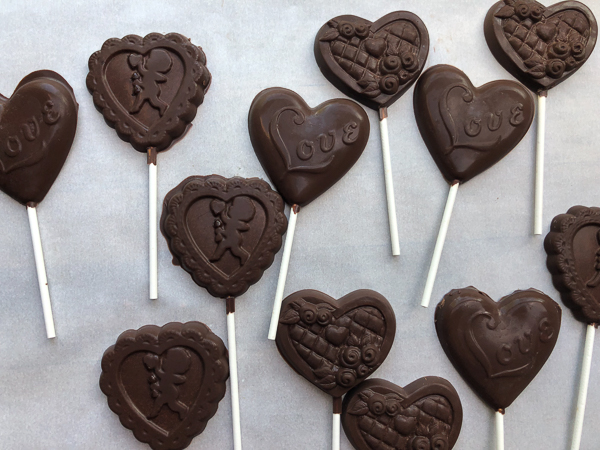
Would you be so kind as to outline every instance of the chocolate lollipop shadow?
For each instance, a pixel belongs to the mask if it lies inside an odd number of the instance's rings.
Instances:
[[[94,104],[109,126],[115,129],[119,137],[133,146],[135,150],[146,153],[149,170],[149,298],[154,299],[158,298],[157,251],[157,153],[166,150],[185,135],[211,83],[211,75],[206,66],[206,57],[201,48],[192,44],[188,38],[176,33],[167,34],[151,33],[143,38],[133,34],[120,39],[113,38],[106,41],[100,50],[91,55],[89,62],[89,71],[86,82],[89,91],[93,96]]]
[[[37,205],[43,200],[58,176],[70,151],[75,135],[77,124],[78,105],[71,87],[63,77],[53,71],[41,70],[32,73],[23,78],[10,98],[0,97],[0,189],[27,208],[34,250],[38,280],[44,315],[47,338],[56,337],[37,215]]]
[[[235,331],[235,298],[243,294],[262,277],[264,271],[272,264],[275,255],[282,245],[282,237],[287,227],[283,199],[265,182],[257,178],[235,178],[227,179],[217,175],[189,177],[168,193],[164,200],[160,226],[173,257],[173,263],[180,266],[191,275],[195,283],[207,289],[212,296],[226,300],[234,443],[235,450],[241,450],[241,435]]]

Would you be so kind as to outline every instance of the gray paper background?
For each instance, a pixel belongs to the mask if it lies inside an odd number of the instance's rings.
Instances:
[[[172,149],[159,155],[159,201],[186,176],[213,174],[267,178],[252,150],[247,129],[247,114],[252,99],[262,89],[278,85],[295,90],[312,106],[343,95],[322,76],[312,54],[315,33],[326,21],[340,14],[355,14],[373,21],[391,11],[404,9],[418,14],[429,28],[431,45],[427,66],[443,63],[455,65],[467,73],[475,85],[510,77],[489,52],[483,34],[483,20],[491,3],[478,0],[377,2],[331,0],[319,2],[269,1],[46,1],[1,0],[0,91],[8,97],[23,76],[37,69],[53,69],[70,81],[79,103],[79,125],[73,148],[53,188],[37,208],[58,338],[46,340],[26,209],[4,194],[0,197],[0,325],[0,449],[145,449],[109,409],[98,385],[101,355],[124,330],[173,321],[201,320],[226,342],[225,305],[194,284],[188,273],[173,265],[165,240],[159,235],[159,300],[148,301],[148,194],[146,157],[118,138],[94,107],[85,85],[88,58],[108,37],[177,31],[204,48],[214,81],[188,135]],[[544,264],[543,237],[532,237],[535,124],[517,148],[493,168],[460,187],[429,310],[419,305],[448,189],[418,133],[412,109],[412,89],[389,109],[390,140],[402,256],[391,257],[377,114],[368,110],[373,130],[362,158],[338,184],[300,212],[285,294],[311,287],[337,298],[362,287],[379,291],[391,301],[398,320],[395,344],[376,376],[403,386],[422,376],[435,375],[449,379],[461,395],[465,419],[456,448],[474,450],[494,447],[493,413],[462,380],[444,355],[433,326],[434,305],[450,289],[473,285],[497,299],[515,290],[536,287],[560,302]],[[236,310],[243,442],[246,449],[329,449],[331,444],[331,399],[291,370],[266,338],[281,257],[280,252],[261,280],[237,301]],[[551,219],[576,204],[600,206],[598,134],[600,52],[598,48],[576,75],[550,92],[547,104],[544,229],[548,230]],[[569,448],[586,327],[564,307],[562,328],[555,351],[537,377],[508,410],[505,420],[507,450]],[[204,432],[191,443],[190,449],[232,449],[230,391]],[[600,362],[593,363],[581,449],[600,449],[596,433],[600,416]],[[587,0],[587,4],[600,15],[600,0]],[[342,449],[352,448],[342,433]]]

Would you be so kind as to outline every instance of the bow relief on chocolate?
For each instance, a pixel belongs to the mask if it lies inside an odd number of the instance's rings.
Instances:
[[[347,436],[356,449],[363,450],[385,449],[390,450],[449,450],[453,447],[458,437],[462,423],[462,407],[457,393],[449,382],[437,377],[428,377],[417,380],[404,388],[384,380],[371,379],[354,388],[344,399],[342,421]]]
[[[595,45],[597,34],[597,26],[595,18],[589,9],[581,3],[573,1],[558,3],[548,8],[533,0],[502,0],[492,7],[486,19],[485,32],[488,44],[497,58],[508,70],[519,78],[525,78],[527,84],[535,90],[535,86],[549,89],[568,77],[577,70],[589,57]]]
[[[380,366],[388,353],[395,333],[395,324],[390,323],[394,312],[383,303],[378,307],[377,303],[368,300],[370,294],[359,291],[348,295],[354,297],[353,306],[349,306],[346,295],[339,306],[330,301],[323,301],[325,294],[320,293],[319,299],[312,291],[301,291],[287,298],[282,309],[276,341],[281,354],[294,369],[318,387],[334,397],[338,397],[368,376]]]
[[[209,419],[216,413],[219,402],[225,394],[225,383],[228,376],[228,355],[223,342],[204,325],[198,322],[170,323],[163,327],[149,326],[124,332],[118,339],[115,345],[107,349],[102,359],[101,389],[108,399],[109,406],[118,416],[125,427],[132,430],[137,439],[148,444],[155,450],[178,450],[187,447],[193,438],[204,430]]]
[[[576,318],[589,324],[600,323],[600,209],[595,207],[573,206],[567,213],[556,216],[552,221],[551,229],[546,238],[544,244],[547,255],[547,266],[552,275],[553,283],[565,303],[572,311]]]
[[[189,177],[165,197],[161,222],[161,230],[174,257],[173,261],[190,273],[196,283],[208,289],[211,294],[218,297],[239,296],[261,277],[264,270],[271,265],[275,254],[281,246],[281,236],[287,228],[282,198],[262,180],[238,178],[226,179],[217,175],[205,177]]]
[[[339,125],[339,129],[334,127],[319,134],[310,135],[310,130],[318,129],[318,118],[312,115],[307,118],[303,111],[299,108],[291,106],[283,108],[276,112],[270,126],[270,134],[282,158],[287,165],[288,171],[302,171],[319,173],[325,171],[338,152],[344,152],[344,148],[356,142],[359,136],[359,125],[353,119]]]

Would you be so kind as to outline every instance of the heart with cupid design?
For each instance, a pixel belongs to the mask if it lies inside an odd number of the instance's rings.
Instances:
[[[284,359],[297,373],[334,398],[338,398],[372,374],[383,362],[389,353],[395,336],[396,320],[391,304],[380,294],[370,290],[357,290],[337,300],[321,292],[314,290],[302,290],[290,295],[283,301],[277,333],[276,342],[279,352]]]
[[[534,0],[501,0],[490,8],[484,22],[484,32],[487,43],[494,56],[502,66],[534,92],[543,92],[554,87],[574,74],[589,58],[596,44],[598,32],[597,22],[591,10],[585,4],[575,1],[565,1],[546,7]]]
[[[291,205],[305,206],[326,191],[345,175],[361,156],[369,138],[370,126],[367,114],[358,104],[349,100],[341,99],[329,100],[314,108],[310,108],[299,95],[290,90],[281,88],[270,88],[259,93],[255,98],[250,108],[248,120],[250,138],[256,154],[263,168],[286,202]]]
[[[505,410],[529,384],[542,368],[556,344],[561,324],[561,310],[558,304],[542,292],[532,289],[517,291],[496,302],[473,287],[449,291],[437,306],[435,314],[435,324],[438,337],[447,356],[461,375],[484,401],[496,410]]]
[[[437,65],[425,71],[416,84],[414,95],[414,112],[421,135],[429,151],[445,179],[451,184],[457,181],[463,183],[486,170],[502,159],[518,144],[528,131],[535,113],[535,108],[532,94],[518,82],[506,80],[494,81],[476,88],[462,71],[450,65]]]
[[[215,413],[226,391],[226,381],[229,376],[228,353],[222,340],[205,325],[199,322],[169,323],[162,327],[148,325],[136,330],[128,330],[121,334],[114,345],[106,350],[102,359],[102,373],[100,379],[100,388],[107,397],[110,409],[119,416],[122,425],[132,431],[137,440],[149,444],[153,450],[178,450],[186,448],[194,437],[201,433]]]
[[[463,414],[460,399],[454,387],[445,379],[432,376],[428,376],[415,381],[403,388],[383,379],[371,379],[363,382],[347,394],[343,401],[342,422],[346,435],[356,450],[384,449],[389,450],[419,450],[423,449],[450,450],[454,447],[461,430]]]
[[[23,205],[30,203],[37,204],[43,200],[60,172],[70,151],[76,133],[78,106],[72,88],[62,76],[49,70],[35,71],[22,79],[10,99],[0,95],[0,189]]]
[[[196,115],[197,109],[210,85],[211,75],[206,67],[206,57],[201,48],[192,44],[188,38],[176,33],[166,34],[153,33],[144,37],[129,35],[121,39],[112,38],[105,42],[100,51],[95,52],[89,59],[89,72],[86,82],[96,107],[103,115],[107,123],[116,130],[121,139],[130,143],[138,151],[146,153],[150,147],[160,151],[168,149],[173,141],[183,135]]]
[[[218,175],[189,177],[168,193],[164,200],[160,226],[173,257],[173,263],[180,266],[189,273],[197,284],[207,289],[211,295],[222,298],[238,297],[261,278],[263,273],[272,263],[276,252],[280,249],[283,235],[287,228],[287,220],[284,214],[284,204],[282,198],[263,180],[256,178],[247,179],[238,177],[227,179]]]

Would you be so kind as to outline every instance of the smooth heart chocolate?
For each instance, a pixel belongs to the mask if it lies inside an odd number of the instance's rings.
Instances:
[[[350,97],[375,110],[389,106],[407,91],[417,79],[423,69],[429,50],[429,38],[427,29],[419,17],[407,11],[396,11],[382,17],[374,23],[356,16],[350,15],[339,16],[329,21],[318,31],[314,45],[314,52],[317,63],[324,76],[336,87]]]
[[[587,60],[595,47],[598,31],[596,19],[588,7],[578,1],[567,1],[546,7],[533,0],[501,0],[489,10],[484,23],[485,38],[492,53],[502,66],[534,92],[544,92],[554,87],[575,73]]]
[[[287,230],[287,220],[284,214],[284,204],[282,198],[263,180],[256,178],[249,179],[237,177],[229,179],[217,175],[188,177],[165,196],[160,224],[162,233],[166,239],[173,257],[173,263],[180,266],[189,273],[197,284],[205,288],[216,298],[238,297],[261,278],[264,271],[272,264],[275,253],[281,248],[282,236]]]
[[[259,93],[253,101],[249,111],[248,124],[251,141],[256,154],[263,168],[286,202],[291,205],[305,206],[326,191],[345,175],[362,154],[369,138],[370,126],[367,114],[361,107],[352,101],[340,99],[330,100],[314,108],[310,108],[299,95],[290,90],[281,88],[270,88]]]
[[[338,398],[372,374],[383,362],[389,353],[395,336],[396,320],[391,304],[380,294],[370,290],[357,290],[337,300],[321,292],[314,290],[301,290],[287,297],[282,304],[279,325],[277,330],[276,343],[281,356],[300,375],[334,398]]]
[[[110,409],[119,416],[122,425],[132,431],[135,437],[155,450],[178,450],[186,448],[195,436],[203,432],[208,422],[216,413],[218,406],[226,391],[226,381],[229,375],[228,353],[221,339],[205,325],[199,322],[169,323],[162,327],[149,325],[136,330],[129,330],[121,334],[114,345],[107,349],[102,359],[102,373],[100,379],[100,388],[107,397]]]
[[[93,96],[95,106],[103,115],[107,123],[116,130],[121,139],[130,143],[137,151],[146,152],[152,147],[159,151],[165,150],[184,133],[196,115],[197,109],[210,85],[211,75],[205,66],[206,58],[201,48],[192,44],[188,38],[176,33],[166,34],[152,33],[143,38],[135,35],[129,35],[121,39],[109,39],[103,44],[102,49],[90,56],[87,88]]]
[[[595,207],[573,206],[567,213],[556,216],[551,223],[551,230],[545,238],[544,246],[547,254],[547,266],[552,275],[553,284],[560,293],[563,301],[571,310],[577,319],[588,324],[600,324],[600,208]]]
[[[49,70],[32,72],[22,80],[11,97],[7,98],[0,95],[0,189],[23,205],[40,203],[47,194],[63,166],[73,143],[77,125],[78,106],[72,88],[62,76]]]
[[[561,310],[557,303],[543,293],[534,289],[517,291],[496,302],[473,286],[448,292],[437,306],[435,314],[435,325],[439,340],[447,356],[460,374],[483,400],[496,410],[505,410],[529,384],[541,369],[550,355],[558,338],[561,322]]]
[[[518,144],[528,131],[534,117],[535,109],[533,97],[527,89],[517,82],[505,80],[490,82],[478,88],[474,87],[468,77],[457,68],[447,65],[437,65],[425,71],[416,85],[414,95],[414,108],[416,120],[422,137],[439,169],[450,184],[457,182],[463,183],[486,170],[502,159]]]
[[[347,394],[343,401],[342,424],[346,435],[356,450],[373,450],[377,449],[394,450],[452,450],[459,436],[463,417],[462,406],[457,392],[446,379],[430,376],[415,381],[403,388],[385,380],[379,379],[370,379],[360,384]]]

